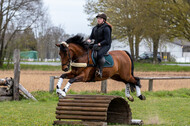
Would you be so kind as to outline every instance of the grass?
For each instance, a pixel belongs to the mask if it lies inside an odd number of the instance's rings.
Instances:
[[[57,66],[43,65],[32,65],[20,64],[21,71],[22,70],[36,70],[51,71],[60,71],[61,70],[61,66]],[[0,68],[0,70],[14,70],[14,66],[15,65],[11,64],[7,67],[6,63],[5,65],[4,63],[3,67]]]
[[[147,92],[142,93],[147,97],[147,101],[141,101],[132,94],[136,100],[133,102],[129,102],[133,114],[132,115],[134,119],[142,119],[146,125],[161,125],[168,126],[172,125],[181,126],[186,126],[190,125],[189,115],[190,111],[190,89],[179,89],[181,90],[169,91]],[[52,125],[52,124],[55,119],[55,109],[57,105],[58,99],[55,93],[51,94],[47,92],[43,91],[39,91],[31,93],[38,99],[39,102],[36,102],[29,100],[22,99],[21,101],[16,101],[0,102],[0,125],[5,126],[48,126]],[[91,94],[112,95],[116,95],[125,97],[124,90],[120,91],[114,91],[107,94],[103,94],[98,92],[83,92],[77,93],[73,91],[70,91],[69,94],[88,94],[93,95]]]
[[[135,71],[141,71],[148,72],[152,71],[163,72],[173,71],[174,72],[188,72],[190,71],[190,67],[189,66],[185,66],[171,65],[154,64],[146,63],[142,63],[136,62],[135,61],[134,66]],[[61,66],[57,66],[41,65],[28,65],[22,64],[20,66],[22,71],[23,70],[35,70],[52,71],[59,71],[61,70]],[[5,63],[1,69],[0,67],[0,70],[12,70],[14,69],[14,65],[12,64],[10,64],[8,68]]]
[[[141,63],[135,62],[134,65],[134,70],[137,71],[141,71],[148,72],[153,71],[162,72],[166,72],[170,71],[175,72],[188,72],[190,71],[190,67],[189,66],[185,66],[171,65],[154,64],[146,63]]]

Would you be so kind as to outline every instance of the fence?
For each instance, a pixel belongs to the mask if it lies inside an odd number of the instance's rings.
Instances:
[[[180,77],[140,77],[140,80],[149,80],[148,89],[148,91],[152,91],[153,89],[153,80],[165,80],[180,79],[190,79],[190,76],[182,77],[178,76]],[[54,79],[59,79],[59,77],[57,76],[50,76],[50,83],[49,92],[52,93],[54,89]],[[103,93],[107,93],[107,80],[105,80],[101,82],[101,92]]]

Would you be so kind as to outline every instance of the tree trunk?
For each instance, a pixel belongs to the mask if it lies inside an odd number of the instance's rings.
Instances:
[[[131,55],[131,56],[134,61],[134,49],[133,40],[133,36],[131,34],[129,37],[129,42]]]
[[[137,60],[139,56],[139,45],[140,41],[141,41],[139,36],[137,35],[134,37],[136,38],[135,41],[135,60]]]
[[[0,38],[1,47],[0,50],[0,67],[4,66],[3,65],[3,61],[4,63],[3,59],[4,61],[3,52],[3,45],[4,41],[3,43],[3,38]]]
[[[158,62],[157,58],[158,48],[160,36],[156,36],[152,38],[153,40],[153,64],[156,64]]]

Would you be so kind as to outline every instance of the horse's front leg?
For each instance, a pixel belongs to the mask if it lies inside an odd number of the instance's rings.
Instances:
[[[65,97],[68,90],[72,84],[72,83],[77,82],[85,81],[84,76],[85,75],[81,74],[77,76],[70,79],[64,88],[62,92],[62,89],[59,94],[60,99],[61,98]],[[62,83],[63,82],[60,78],[60,83]],[[59,82],[58,81],[58,83],[59,83]]]
[[[66,93],[65,88],[67,89],[71,86],[70,85],[68,82],[64,89],[62,90],[60,89],[62,85],[63,81],[63,79],[68,78],[72,78],[75,76],[71,73],[65,73],[67,74],[62,74],[59,79],[56,87],[56,89],[57,87],[56,92],[60,98],[66,96]]]

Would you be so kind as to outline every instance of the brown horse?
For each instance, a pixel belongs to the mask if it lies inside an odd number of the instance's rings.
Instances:
[[[66,96],[66,93],[73,82],[82,82],[99,81],[105,80],[109,78],[110,78],[115,80],[124,82],[126,85],[126,89],[125,93],[127,98],[131,101],[135,100],[134,99],[130,94],[130,85],[133,85],[136,89],[137,95],[141,100],[145,100],[145,96],[141,95],[140,86],[140,82],[139,78],[133,76],[133,62],[129,53],[125,51],[110,51],[109,53],[113,58],[114,63],[113,67],[107,67],[103,68],[103,74],[102,78],[95,76],[96,67],[94,66],[93,65],[92,56],[91,58],[92,50],[87,48],[86,47],[86,43],[87,42],[83,41],[83,37],[77,35],[69,39],[65,42],[60,43],[62,44],[56,44],[56,46],[60,47],[60,50],[59,55],[61,56],[62,70],[66,72],[69,71],[71,64],[71,71],[67,73],[61,75],[57,84],[57,89],[56,91],[60,98]],[[69,80],[64,89],[62,90],[60,89],[64,78],[69,79]],[[75,66],[72,66],[73,63],[75,63]]]

